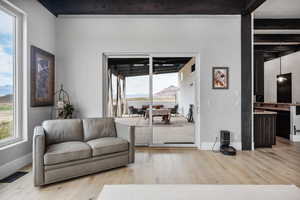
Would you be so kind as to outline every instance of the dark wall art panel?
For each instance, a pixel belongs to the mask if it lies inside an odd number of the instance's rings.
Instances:
[[[55,72],[55,56],[50,53],[38,48],[34,46],[31,46],[31,107],[48,106],[54,106],[54,92]]]

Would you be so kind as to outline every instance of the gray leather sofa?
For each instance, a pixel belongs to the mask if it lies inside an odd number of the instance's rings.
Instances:
[[[83,119],[51,120],[43,122],[42,126],[36,127],[34,131],[33,146],[33,165],[34,185],[39,186],[56,182],[97,172],[113,168],[121,167],[134,162],[134,127],[116,123],[113,118],[96,118],[94,119]]]

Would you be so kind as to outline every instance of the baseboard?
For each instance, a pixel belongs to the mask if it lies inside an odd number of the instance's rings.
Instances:
[[[0,167],[0,180],[7,177],[12,174],[14,173],[25,166],[31,163],[32,161],[32,153],[30,153],[12,161],[1,166]]]
[[[215,150],[218,151],[220,146],[220,144],[218,141],[216,144],[215,143],[213,142],[202,142],[200,145],[200,150],[212,150],[213,147],[214,146],[214,151]],[[232,146],[237,150],[241,150],[242,148],[241,142],[234,142],[230,143],[230,146]],[[214,145],[214,143],[215,145],[215,146]]]
[[[300,135],[295,135],[291,134],[290,136],[290,140],[294,142],[300,142]]]

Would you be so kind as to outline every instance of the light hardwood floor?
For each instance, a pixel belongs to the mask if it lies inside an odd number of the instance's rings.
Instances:
[[[278,138],[278,144],[271,149],[260,149],[250,152],[238,152],[237,157],[230,157],[209,151],[201,151],[194,149],[165,149],[143,148],[137,148],[136,155],[136,162],[129,166],[75,179],[39,188],[34,187],[32,181],[31,167],[26,168],[30,173],[10,184],[0,184],[0,199],[4,200],[8,199],[12,200],[23,199],[61,200],[91,200],[96,198],[101,190],[104,184],[294,184],[300,187],[300,143],[290,145],[288,141]]]

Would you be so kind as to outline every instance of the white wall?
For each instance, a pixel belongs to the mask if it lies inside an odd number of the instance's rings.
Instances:
[[[190,104],[196,105],[195,104],[195,95],[196,71],[192,72],[191,73],[191,68],[194,63],[195,65],[195,58],[193,58],[179,71],[178,76],[178,86],[179,84],[178,101],[179,108],[178,110],[182,115],[187,116],[187,115],[189,111]]]
[[[241,21],[240,16],[84,16],[66,17],[60,16],[57,20],[57,84],[63,83],[70,94],[71,100],[82,117],[96,117],[102,115],[102,57],[102,52],[200,52],[200,72],[198,69],[200,89],[202,95],[197,98],[202,101],[200,105],[201,113],[201,142],[213,142],[221,129],[227,129],[233,132],[236,141],[240,142],[241,138]],[[228,66],[230,70],[230,90],[212,90],[212,66]]]
[[[27,71],[30,75],[30,46],[34,45],[42,49],[55,54],[55,24],[56,18],[43,7],[38,1],[34,0],[10,0],[12,3],[24,11],[27,15],[27,30],[28,28],[27,37]],[[49,107],[32,108],[28,105],[29,110],[28,111],[29,118],[28,119],[28,141],[19,144],[11,147],[0,150],[0,176],[3,175],[1,170],[5,170],[6,166],[11,166],[10,163],[17,159],[28,162],[27,158],[30,158],[29,154],[32,152],[32,142],[33,128],[37,125],[41,124],[42,121],[50,118],[51,110]],[[28,80],[28,91],[30,91],[30,83]],[[30,102],[30,95],[28,95],[28,102]],[[20,168],[22,163],[18,162]]]
[[[280,59],[278,58],[267,62],[265,62],[264,71],[264,96],[265,102],[277,102],[277,82],[276,78],[280,73]],[[297,103],[296,102],[300,103],[300,87],[299,89],[300,83],[300,51],[295,53],[282,57],[282,72],[283,74],[288,73],[292,73],[292,99],[293,103]]]

